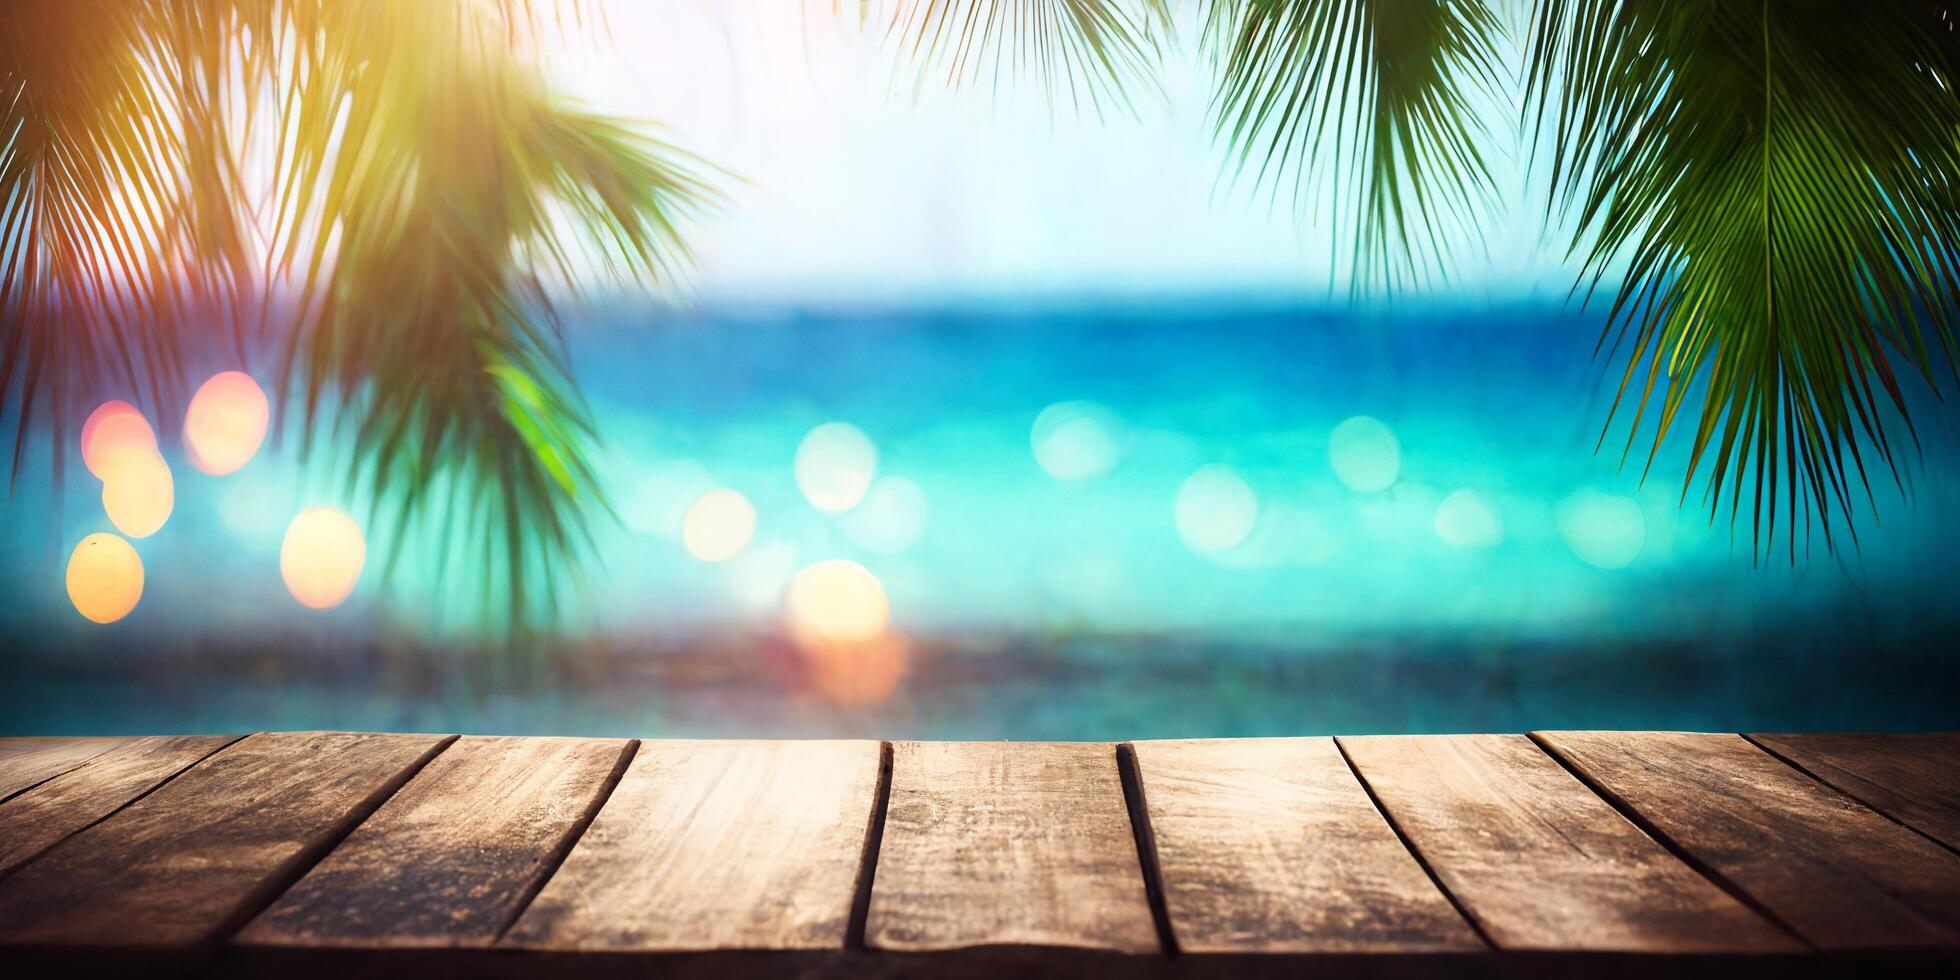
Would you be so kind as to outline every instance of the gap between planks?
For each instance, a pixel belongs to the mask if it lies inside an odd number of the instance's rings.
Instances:
[[[1350,756],[1348,750],[1339,737],[1332,737],[1335,747],[1342,760],[1377,812],[1444,899],[1449,902],[1469,928],[1487,949],[1497,949],[1496,945],[1481,922],[1473,915],[1462,901],[1443,881],[1429,860],[1416,845]]]
[[[1133,743],[1127,741],[1117,744],[1115,752],[1117,767],[1146,894],[1146,899],[1159,940],[1161,953],[1169,957],[1179,956],[1180,949],[1170,917],[1153,826],[1150,820],[1140,767]]]
[[[1146,782],[1132,742],[1114,743],[1114,754],[1142,882],[1163,957],[1177,958],[1181,952],[1165,895],[1165,883],[1148,810]],[[1622,800],[1583,773],[1533,733],[1530,743],[1679,861],[1808,948],[1812,946],[1781,919],[1714,869],[1682,848]],[[877,793],[866,837],[845,947],[856,952],[865,949],[864,932],[890,795],[892,776],[892,743],[881,743],[881,762]],[[1488,950],[1497,948],[1485,928],[1446,884],[1356,764],[1339,737],[1330,737],[1347,769],[1379,815],[1431,883]]]
[[[884,739],[880,744],[880,760],[874,798],[861,851],[859,868],[854,884],[853,898],[846,926],[844,949],[852,951],[865,951],[867,946],[865,938],[870,906],[891,792],[895,753],[893,743]]]
[[[341,821],[278,867],[259,885],[242,898],[232,912],[213,932],[209,941],[213,947],[227,947],[233,937],[315,867],[357,828],[460,737],[453,734],[441,739],[402,771],[361,800]]]
[[[610,773],[579,818],[545,857],[542,871],[519,898],[507,918],[495,932],[491,945],[496,945],[519,920],[554,876],[611,798],[637,754],[642,742],[638,739],[628,739]]]
[[[0,739],[0,743],[17,743],[24,740],[52,743],[48,749],[60,752],[59,746],[65,743],[71,747],[77,744],[93,747],[94,751],[64,759],[49,767],[44,767],[41,774],[30,778],[27,782],[0,790],[0,805],[9,802],[77,768],[96,757],[131,740],[127,737],[109,736],[66,739],[53,736],[44,737],[30,736],[23,739]],[[26,749],[23,754],[33,754],[33,749]],[[9,758],[8,762],[18,762],[18,758]]]
[[[1883,807],[1861,796],[1850,788],[1826,778],[1817,772],[1784,754],[1752,733],[1742,732],[1739,736],[1765,753],[1821,784],[1837,792],[1863,807],[1920,836],[1946,850],[1960,856],[1960,849],[1936,836],[1893,814],[1890,807]]]
[[[1723,873],[1680,844],[1624,799],[1592,777],[1573,760],[1566,757],[1537,730],[1525,734],[1535,745],[1589,789],[1680,861],[1775,926],[1807,950],[1816,951],[1818,947],[1782,917]],[[1815,778],[1799,769],[1807,778]]]
[[[248,734],[233,736],[196,759],[168,774],[132,797],[123,801],[101,815],[77,827],[32,853],[23,856],[12,864],[0,869],[0,881],[27,866],[67,840],[111,818],[166,786],[180,776],[247,737]],[[44,784],[87,766],[85,761],[82,765],[47,778],[7,798],[6,802],[30,792]]]

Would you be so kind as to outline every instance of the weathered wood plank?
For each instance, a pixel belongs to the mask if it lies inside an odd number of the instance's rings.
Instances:
[[[1960,945],[1960,858],[1788,766],[1735,734],[1590,732],[1546,732],[1537,736],[1601,791],[1638,815],[1644,824],[1744,892],[1812,943],[1827,949],[1942,946]]]
[[[937,950],[986,945],[1042,945],[1141,953],[1159,949],[1112,745],[1044,743],[900,743],[895,746],[890,800],[867,918],[867,945],[890,950]]]
[[[1841,791],[1956,850],[1960,850],[1960,733],[1912,733],[1904,734],[1762,734],[1750,736],[1759,743]]]
[[[238,936],[243,945],[390,947],[488,946],[507,927],[563,856],[573,834],[589,821],[628,754],[629,741],[465,736],[446,749]]]
[[[1347,766],[1331,738],[1262,738],[1139,742],[1133,745],[1145,807],[1153,834],[1170,924],[1179,948],[1186,952],[1416,952],[1483,949],[1484,945],[1403,846]]]
[[[1341,737],[1338,741],[1387,812],[1443,884],[1497,946],[1504,949],[1651,952],[1790,952],[1802,947],[1775,926],[1674,857],[1522,735]]]
[[[125,741],[114,737],[45,737],[29,736],[0,738],[0,800],[4,800],[40,783],[78,766],[89,759]]]
[[[562,865],[504,938],[504,945],[555,951],[638,951],[843,949],[866,832],[871,822],[881,762],[881,744],[873,741],[728,742],[661,741],[644,743],[605,805]]]
[[[260,733],[225,748],[142,799],[68,839],[0,883],[0,943],[115,948],[189,948],[222,937],[292,881],[316,856],[366,815],[446,742],[441,736],[326,733]]]
[[[4,878],[47,849],[101,819],[229,743],[236,736],[157,736],[133,738],[97,755],[77,767],[21,793],[0,806],[0,878]]]

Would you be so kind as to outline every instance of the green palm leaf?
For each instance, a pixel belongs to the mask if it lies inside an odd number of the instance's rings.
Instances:
[[[1480,144],[1485,128],[1470,106],[1474,90],[1495,88],[1501,26],[1483,0],[1211,0],[1205,13],[1204,40],[1219,62],[1220,79],[1214,109],[1219,134],[1240,154],[1240,169],[1305,204],[1312,199],[1315,176],[1330,169],[1335,211],[1350,207],[1357,214],[1351,272],[1356,287],[1443,272],[1437,252],[1452,237],[1473,237],[1495,191]]]
[[[920,85],[934,82],[955,89],[986,84],[998,92],[1004,79],[1032,77],[1051,98],[1064,93],[1078,108],[1085,99],[1099,115],[1106,102],[1125,108],[1133,106],[1129,88],[1139,85],[1154,90],[1157,49],[1152,26],[1167,17],[1166,0],[1144,0],[1140,6],[1126,7],[1110,0],[932,0],[878,4],[866,1],[860,5],[861,16],[881,15],[888,41],[901,51]]]
[[[233,206],[235,177],[212,134],[222,80],[213,65],[228,59],[238,19],[232,8],[102,0],[17,0],[0,6],[0,268],[0,408],[16,412],[13,470],[17,475],[30,427],[45,412],[54,435],[57,475],[62,465],[66,423],[88,399],[111,386],[168,411],[182,395],[181,347],[192,313],[232,297],[249,268]]]
[[[608,509],[587,460],[594,432],[569,376],[555,315],[557,288],[606,271],[664,278],[688,259],[676,222],[713,196],[690,157],[621,123],[556,101],[504,49],[495,21],[475,20],[458,5],[341,1],[296,27],[308,79],[291,94],[292,152],[285,162],[281,272],[302,285],[301,326],[288,349],[287,368],[304,400],[307,432],[321,409],[337,411],[333,430],[346,441],[356,463],[352,475],[403,533],[432,512],[447,512],[436,554],[455,555],[449,536],[457,526],[484,597],[519,622],[550,615],[559,575],[587,550],[589,517]],[[396,534],[389,565],[399,558],[405,533]]]
[[[1732,527],[1746,501],[1751,539],[1761,548],[1774,542],[1780,513],[1794,560],[1797,522],[1820,529],[1827,549],[1835,547],[1834,520],[1855,538],[1854,505],[1872,503],[1867,456],[1900,477],[1889,413],[1907,414],[1901,369],[1931,380],[1940,360],[1953,367],[1953,317],[1960,308],[1960,211],[1952,207],[1960,163],[1960,102],[1954,95],[1955,38],[1941,3],[1848,4],[1819,0],[1710,4],[1682,0],[1620,5],[1602,0],[1544,0],[1531,49],[1531,86],[1551,133],[1555,184],[1575,226],[1589,290],[1615,277],[1607,331],[1628,353],[1613,411],[1633,391],[1629,451],[1658,388],[1649,465],[1686,408],[1693,425],[1686,490],[1704,470],[1711,518],[1727,499]]]

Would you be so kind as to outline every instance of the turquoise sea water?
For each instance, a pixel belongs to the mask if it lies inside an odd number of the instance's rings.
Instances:
[[[202,476],[164,447],[178,476],[176,509],[164,530],[138,544],[149,578],[142,604],[123,622],[98,627],[75,616],[61,585],[67,549],[106,523],[85,473],[52,490],[39,446],[0,515],[0,583],[11,600],[0,614],[0,730],[27,731],[338,727],[550,732],[1080,738],[1548,727],[1821,728],[1960,727],[1960,674],[1945,653],[1956,624],[1945,583],[1960,536],[1952,413],[1931,403],[1915,414],[1921,445],[1902,460],[1910,494],[1875,481],[1876,513],[1860,513],[1859,544],[1829,554],[1815,530],[1756,553],[1747,514],[1710,518],[1698,483],[1683,501],[1680,445],[1661,452],[1643,482],[1646,436],[1623,466],[1624,421],[1598,446],[1616,364],[1592,358],[1597,321],[1553,306],[1395,306],[1359,315],[1296,297],[1237,297],[860,305],[601,306],[567,325],[572,361],[603,441],[597,461],[620,522],[602,522],[597,561],[566,588],[556,627],[516,657],[472,634],[495,613],[445,587],[436,556],[410,552],[392,579],[372,560],[350,602],[321,613],[294,604],[276,572],[280,532],[299,507],[320,502],[363,512],[336,481],[331,450],[301,464],[289,437],[228,478]],[[785,635],[785,588],[800,568],[837,559],[859,562],[881,585],[907,652],[891,689],[844,699],[828,696]],[[755,511],[755,532],[731,560],[709,564],[689,554],[682,530],[690,504],[716,486],[739,492]],[[826,514],[797,479],[799,445],[829,422],[855,428],[876,457],[811,451],[818,477],[867,480],[862,503]]]

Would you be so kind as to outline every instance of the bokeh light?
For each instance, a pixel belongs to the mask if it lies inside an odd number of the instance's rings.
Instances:
[[[183,433],[186,453],[193,466],[207,474],[222,475],[233,473],[250,461],[263,443],[269,423],[269,402],[262,388],[253,378],[243,372],[227,371],[212,376],[196,391],[187,408]]]
[[[128,402],[102,402],[86,419],[82,419],[82,463],[95,478],[102,479],[102,472],[96,468],[96,450],[93,445],[96,440],[96,429],[100,429],[105,421],[115,416],[135,416],[136,421],[143,421],[143,431],[149,433],[149,423],[143,420],[143,414]],[[149,435],[149,443],[154,446],[158,437]]]
[[[858,428],[843,422],[829,422],[813,428],[800,443],[794,460],[794,475],[798,488],[813,506],[826,513],[841,513],[858,505],[868,492],[876,472],[877,450],[871,440]]]
[[[706,468],[692,459],[664,460],[648,468],[634,486],[622,509],[622,519],[630,528],[665,538],[674,539],[681,537],[687,513],[703,494],[715,488],[716,482]]]
[[[1458,548],[1480,549],[1493,547],[1503,541],[1503,524],[1495,508],[1479,492],[1469,489],[1459,489],[1446,497],[1436,509],[1434,519],[1435,532],[1446,543]]]
[[[1646,542],[1646,522],[1639,504],[1629,497],[1602,493],[1592,490],[1581,490],[1567,496],[1557,505],[1556,520],[1560,533],[1575,556],[1588,564],[1605,569],[1618,569],[1629,565],[1641,554]]]
[[[114,463],[131,457],[153,456],[159,453],[153,429],[142,414],[124,402],[111,401],[98,408],[84,424],[81,446],[85,466],[96,478],[105,480]]]
[[[174,510],[174,480],[167,463],[152,449],[128,444],[102,454],[100,463],[103,480],[101,503],[108,518],[121,533],[133,538],[146,538],[162,528]],[[120,416],[107,422],[98,430],[98,439],[125,418]]]
[[[1330,463],[1341,483],[1358,492],[1373,493],[1385,490],[1395,483],[1400,469],[1400,444],[1392,429],[1380,420],[1367,416],[1354,416],[1340,423],[1330,435],[1328,450]]]
[[[1201,467],[1183,482],[1176,495],[1174,513],[1177,532],[1186,545],[1194,551],[1207,554],[1225,551],[1244,541],[1254,528],[1259,514],[1258,498],[1237,471],[1228,466],[1213,464]]]
[[[1108,472],[1119,460],[1121,453],[1122,424],[1114,413],[1094,402],[1069,401],[1050,405],[1037,416],[1031,431],[1031,445],[1036,462],[1051,476],[1062,481],[1084,480]]]
[[[862,503],[842,518],[841,525],[853,542],[868,550],[883,553],[898,553],[912,546],[922,534],[926,523],[927,505],[924,491],[914,482],[898,475],[880,478],[873,484]]]
[[[1338,551],[1341,543],[1324,518],[1311,507],[1297,502],[1260,501],[1255,526],[1245,540],[1225,551],[1211,555],[1215,560],[1229,567],[1251,569],[1319,563],[1325,561]]]
[[[794,571],[798,549],[793,542],[777,540],[753,545],[725,564],[725,580],[736,602],[749,613],[759,614],[779,609],[786,586]]]
[[[789,631],[800,646],[809,649],[828,644],[861,642],[874,638],[886,629],[889,617],[889,605],[884,589],[875,576],[860,564],[845,560],[828,560],[805,567],[794,576],[787,589],[786,604]]]
[[[359,526],[349,515],[333,508],[316,506],[301,511],[289,524],[282,542],[279,561],[281,574],[289,591],[302,605],[316,609],[332,608],[345,600],[357,583],[365,558],[365,538]]]
[[[886,630],[866,640],[815,643],[802,648],[811,688],[827,701],[850,708],[886,701],[894,692],[909,666],[910,649],[906,639],[896,631]]]
[[[113,623],[127,616],[140,601],[144,584],[144,570],[138,553],[126,540],[113,534],[102,532],[88,535],[79,542],[72,553],[66,569],[66,589],[73,605],[82,616],[96,623]]]
[[[689,509],[684,519],[682,531],[682,544],[691,556],[706,562],[722,562],[734,557],[750,543],[756,528],[756,515],[753,507],[741,493],[727,488],[716,488],[703,493]]]

